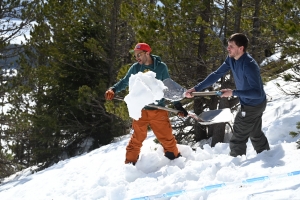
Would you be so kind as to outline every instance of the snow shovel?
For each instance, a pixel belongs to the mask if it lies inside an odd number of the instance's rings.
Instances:
[[[159,109],[164,110],[175,113],[176,114],[180,112],[181,112],[181,111],[174,109],[160,106],[151,104],[150,104],[146,105],[146,106]],[[114,99],[122,101],[124,101],[124,99],[120,97],[114,97]]]
[[[187,115],[191,117],[194,119],[199,123],[203,125],[207,125],[219,123],[223,123],[232,121],[232,114],[230,109],[228,108],[224,108],[226,109],[212,110],[203,112],[199,115],[197,115],[194,113],[190,113]],[[175,109],[159,106],[151,104],[150,104],[146,106],[151,107],[159,109],[168,111],[177,114],[182,111],[180,111]],[[119,97],[114,97],[114,99],[122,101],[124,101],[124,99]]]
[[[185,98],[184,92],[185,94],[186,90],[186,89],[171,79],[169,78],[168,78],[163,81],[163,84],[168,88],[164,90],[164,98],[168,100],[175,101],[179,101]],[[194,92],[193,91],[192,96],[209,96],[214,95],[221,96],[223,92],[219,91],[210,91],[208,92]]]

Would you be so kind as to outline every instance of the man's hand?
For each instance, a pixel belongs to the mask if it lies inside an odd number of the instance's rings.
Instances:
[[[176,114],[180,117],[186,117],[188,114],[188,112],[183,108],[181,103],[179,102],[174,105],[176,109],[180,111],[181,112],[179,112]]]
[[[193,92],[197,91],[193,88],[192,88],[188,90],[184,93],[185,98],[186,97],[189,98],[193,98],[192,92]]]
[[[188,115],[184,116],[186,115],[181,111],[177,113],[177,116],[180,117],[186,117]]]
[[[108,100],[112,100],[114,97],[115,92],[111,89],[108,89],[105,94],[105,99]]]
[[[222,93],[221,97],[232,97],[233,95],[233,91],[230,89],[222,89],[220,90]]]

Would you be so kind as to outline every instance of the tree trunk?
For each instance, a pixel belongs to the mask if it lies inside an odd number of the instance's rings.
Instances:
[[[208,137],[212,137],[212,141],[211,146],[214,147],[216,143],[220,142],[222,143],[224,139],[225,131],[225,125],[224,123],[220,123],[218,124],[214,124],[209,126],[208,129]],[[223,98],[219,99],[219,97],[212,97],[212,103],[210,107],[211,110],[216,109],[218,104],[219,104],[219,109],[224,108],[226,108],[227,103],[228,104],[227,99]],[[226,37],[228,28],[227,25],[228,7],[228,1],[226,0],[224,2],[224,10],[225,14],[224,19],[224,36],[223,45],[226,46],[227,46],[227,41]],[[221,63],[223,62],[222,60]],[[223,77],[222,80],[224,79]]]
[[[198,57],[199,62],[200,60],[200,64],[197,68],[196,74],[201,77],[197,80],[199,82],[204,80],[207,75],[207,67],[205,63],[204,56],[207,52],[207,45],[205,42],[205,40],[207,36],[207,34],[205,30],[208,28],[206,24],[203,24],[200,28],[199,36]],[[209,24],[210,19],[209,14],[210,16],[210,0],[204,0],[203,3],[205,7],[205,9],[201,11],[200,15],[202,19],[205,23]],[[196,141],[199,141],[207,138],[206,130],[199,123],[195,123],[195,133]],[[194,110],[197,115],[198,115],[203,112],[203,97],[199,98],[195,98],[194,103]]]
[[[240,26],[241,18],[242,8],[243,0],[238,0],[237,3],[237,8],[235,14],[235,19],[234,28],[234,32],[236,33],[240,32]]]
[[[111,13],[110,35],[109,42],[110,43],[108,59],[111,64],[110,68],[109,69],[109,77],[108,86],[110,86],[112,85],[115,78],[114,71],[115,73],[115,61],[114,63],[116,56],[116,43],[118,31],[117,33],[117,23],[118,15],[120,8],[120,0],[114,0],[114,1]]]
[[[212,141],[211,146],[214,147],[217,143],[221,143],[224,141],[225,129],[225,123],[217,123],[219,124],[210,125],[208,129],[208,137],[212,137]],[[236,9],[234,27],[234,31],[235,33],[240,32],[241,17],[242,9],[242,5],[243,1],[242,0],[238,0],[237,2]],[[231,88],[232,90],[235,86],[233,76],[231,72],[230,73],[230,77],[227,81],[223,76],[222,81],[221,89]],[[219,101],[219,109],[227,108],[231,108],[231,103],[230,103],[228,98],[221,98]],[[227,36],[227,14],[228,16],[227,10],[228,4],[227,0],[224,1],[225,19],[224,36]],[[224,38],[224,46],[227,46],[227,40],[228,39]],[[238,103],[237,99],[236,98],[233,102]],[[216,99],[213,101],[217,101]],[[216,108],[212,108],[210,109],[214,109]]]
[[[259,9],[260,11],[260,0],[255,0],[255,5],[253,17],[253,29],[251,43],[251,52],[250,52],[253,58],[259,63],[261,62],[263,57],[261,54],[260,48],[259,46],[260,28]]]

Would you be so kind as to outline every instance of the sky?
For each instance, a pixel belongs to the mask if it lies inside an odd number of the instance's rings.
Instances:
[[[25,39],[25,37],[26,35],[26,38],[30,38],[30,28],[29,26],[23,29],[10,40],[10,44],[19,44],[23,43],[23,44],[27,42]],[[11,28],[10,24],[14,24],[14,26],[19,27],[22,22],[21,20],[17,19],[9,19],[9,21],[1,21],[4,26],[3,27],[4,30],[9,30],[7,29]],[[11,36],[11,33],[9,32],[5,35],[2,36],[5,37]],[[37,22],[32,22],[31,21],[30,26],[32,26]]]
[[[235,157],[229,156],[229,148],[228,139],[231,133],[226,133],[224,143],[218,143],[214,148],[210,147],[208,140],[194,150],[189,146],[177,144],[182,156],[172,161],[165,157],[161,146],[152,141],[156,138],[150,129],[147,138],[144,142],[139,159],[135,166],[124,164],[126,146],[130,138],[130,134],[116,138],[113,143],[106,145],[85,154],[61,161],[46,169],[36,172],[34,167],[26,169],[4,179],[0,185],[0,200],[7,200],[128,200],[132,199],[209,200],[231,199],[235,200],[280,199],[300,199],[300,150],[295,145],[300,136],[294,137],[289,136],[290,131],[297,131],[296,124],[300,119],[300,99],[285,95],[276,87],[276,83],[281,85],[285,89],[292,89],[295,84],[283,81],[280,77],[267,83],[264,88],[268,96],[267,107],[263,115],[263,130],[269,141],[271,150],[256,154],[250,141],[247,144],[247,151],[246,155]],[[151,93],[151,88],[161,88],[156,81],[143,81],[145,74],[137,74],[132,83],[138,92],[129,92],[128,97],[136,100],[130,107],[129,112],[138,117],[137,111],[141,105],[139,99],[144,98],[142,90]],[[154,94],[146,98],[153,99],[162,94]],[[151,74],[147,74],[148,79],[154,78]]]

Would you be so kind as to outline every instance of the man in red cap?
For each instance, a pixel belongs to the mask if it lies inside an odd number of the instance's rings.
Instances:
[[[169,116],[167,111],[145,106],[142,112],[142,116],[137,120],[133,120],[132,127],[134,131],[128,144],[126,148],[126,158],[125,163],[132,163],[134,166],[138,159],[143,142],[147,136],[147,129],[149,125],[164,149],[164,155],[171,160],[178,158],[180,154],[177,147],[177,142],[172,132],[172,128],[169,120]],[[125,77],[108,89],[105,94],[106,100],[112,100],[115,94],[123,90],[128,86],[129,78],[132,74],[136,74],[139,72],[143,72],[152,71],[156,73],[156,79],[163,81],[165,79],[170,78],[168,71],[167,65],[163,62],[162,62],[160,57],[155,55],[151,55],[151,48],[148,44],[144,43],[137,43],[133,51],[135,58],[137,62],[132,65],[125,76]],[[178,100],[174,105],[176,109],[182,111],[177,115],[182,116],[187,116],[188,112],[184,109]],[[164,98],[158,101],[156,105],[164,107],[165,105]]]
[[[150,46],[146,43],[139,43],[135,46],[134,50],[136,51],[141,50],[147,52],[151,52],[151,50]]]

